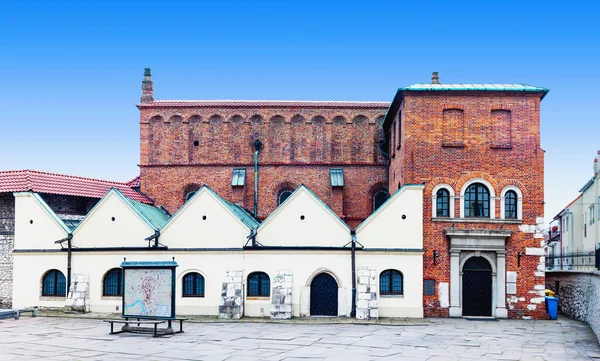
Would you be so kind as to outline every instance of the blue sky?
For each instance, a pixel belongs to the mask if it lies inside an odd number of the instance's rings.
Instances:
[[[125,181],[138,174],[139,148],[139,114],[135,105],[140,99],[143,67],[152,67],[157,99],[242,99],[391,100],[396,88],[418,82],[428,82],[432,71],[439,71],[442,82],[526,83],[552,89],[542,104],[542,146],[546,151],[546,220],[552,217],[576,195],[578,190],[592,175],[592,160],[600,146],[600,97],[597,90],[600,83],[600,32],[596,16],[600,11],[598,2],[505,1],[501,2],[363,2],[285,1],[237,2],[223,1],[161,2],[59,2],[5,1],[0,12],[0,169],[35,169]]]

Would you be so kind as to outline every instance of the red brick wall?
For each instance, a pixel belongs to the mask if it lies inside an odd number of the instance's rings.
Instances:
[[[390,192],[394,192],[399,184],[426,183],[424,195],[424,279],[433,279],[437,282],[450,282],[450,266],[449,243],[442,230],[453,225],[458,228],[483,229],[499,229],[501,223],[462,223],[449,221],[437,222],[432,220],[432,192],[435,186],[444,183],[453,187],[456,196],[460,195],[461,188],[470,179],[483,178],[493,185],[495,195],[499,198],[504,186],[516,185],[523,194],[523,225],[536,225],[536,217],[543,217],[543,160],[544,152],[540,147],[540,95],[473,93],[460,94],[451,93],[405,93],[404,103],[395,121],[400,123],[401,140],[399,149],[391,144]],[[517,298],[525,297],[525,301],[514,302],[509,312],[510,317],[532,316],[538,318],[545,318],[543,303],[534,311],[527,310],[532,297],[540,297],[539,292],[534,292],[534,285],[544,285],[544,277],[534,276],[541,257],[524,255],[521,259],[521,265],[517,267],[517,252],[525,253],[525,247],[540,248],[540,239],[534,238],[534,234],[519,231],[519,223],[503,224],[503,229],[510,229],[514,234],[506,241],[506,271],[517,271]],[[450,142],[444,126],[444,114],[446,109],[459,109],[463,111],[464,129],[454,129],[452,139],[463,133],[464,145],[457,139]],[[437,289],[435,296],[424,296],[425,316],[448,316],[448,309],[439,308]],[[460,216],[460,201],[458,197],[455,201],[455,218]],[[435,266],[433,263],[433,249],[442,255]],[[500,219],[500,199],[496,203],[495,217]],[[460,114],[455,111],[447,111],[446,116]],[[500,119],[505,123],[495,124]]]
[[[144,106],[140,113],[141,177],[141,191],[174,213],[183,204],[184,190],[189,184],[208,185],[224,198],[239,203],[252,211],[253,205],[254,172],[253,168],[254,140],[259,138],[264,145],[259,154],[259,217],[264,218],[276,208],[278,191],[286,186],[294,188],[302,184],[306,185],[351,226],[355,226],[372,212],[371,193],[377,190],[387,189],[386,159],[376,144],[384,139],[380,125],[387,108],[231,108],[215,107],[209,108],[183,107],[169,108]],[[344,168],[345,183],[342,200],[333,196],[329,178],[329,168]],[[246,182],[244,189],[235,189],[230,185],[233,168],[246,168]]]

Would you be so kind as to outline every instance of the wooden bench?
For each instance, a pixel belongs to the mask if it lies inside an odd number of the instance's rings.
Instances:
[[[152,333],[153,337],[157,337],[169,334],[183,333],[183,321],[188,320],[185,318],[155,319],[144,319],[136,318],[138,319],[125,318],[118,320],[104,320],[104,322],[110,323],[111,330],[109,334],[116,334],[125,332],[144,333]],[[174,331],[172,327],[172,321],[179,321],[180,323],[179,331]],[[114,323],[120,324],[124,324],[120,331],[114,331]],[[158,324],[163,324],[167,321],[167,328],[158,328]],[[150,327],[141,327],[141,325],[153,325]],[[136,325],[138,326],[131,326]]]

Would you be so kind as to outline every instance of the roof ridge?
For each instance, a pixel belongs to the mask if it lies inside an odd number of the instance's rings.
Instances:
[[[27,180],[29,186],[30,178],[30,174],[41,174],[58,176],[65,177],[103,182],[107,183],[123,185],[128,186],[129,180],[128,182],[114,181],[104,179],[79,176],[68,174],[51,172],[43,171],[28,169],[24,169],[20,170],[10,170],[0,171],[0,175],[4,173],[15,173],[19,172],[26,173]],[[138,176],[130,181],[135,180]]]
[[[196,102],[200,101],[213,102],[283,102],[281,103],[290,102],[298,102],[321,103],[390,103],[389,101],[369,100],[304,100],[283,100],[261,99],[159,99],[154,101],[154,103],[161,102]]]

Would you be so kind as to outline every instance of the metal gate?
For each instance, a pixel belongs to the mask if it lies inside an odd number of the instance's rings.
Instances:
[[[463,265],[462,288],[462,312],[464,316],[492,316],[492,271],[490,263],[484,257],[472,257]]]
[[[321,273],[312,280],[310,296],[310,314],[313,316],[338,316],[338,284],[332,276],[326,273]]]

